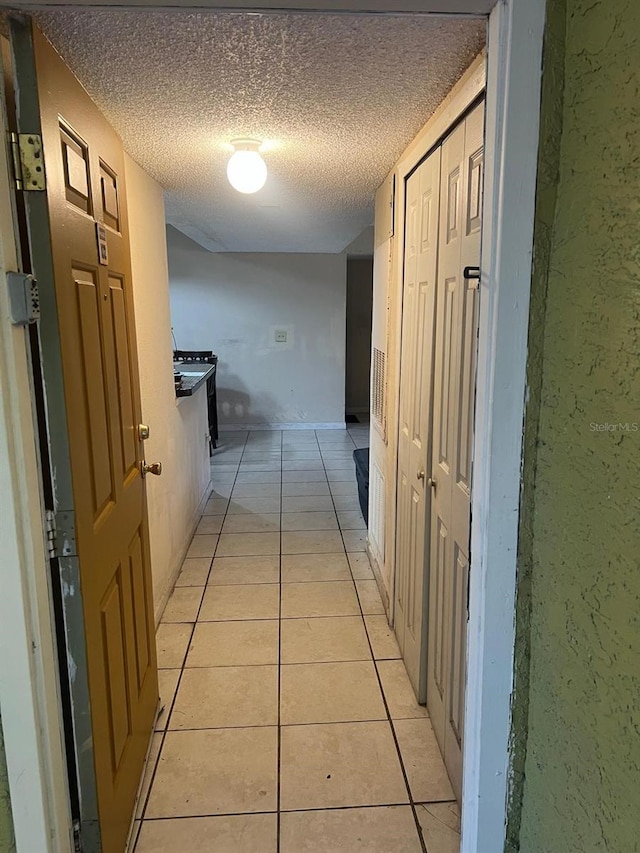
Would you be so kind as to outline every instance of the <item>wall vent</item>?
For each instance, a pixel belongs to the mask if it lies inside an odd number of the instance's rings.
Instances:
[[[385,484],[384,477],[376,463],[371,466],[370,475],[369,528],[369,538],[381,566],[385,564]]]
[[[372,419],[382,434],[383,437],[386,442],[386,354],[374,346],[373,351],[372,368],[371,411]]]

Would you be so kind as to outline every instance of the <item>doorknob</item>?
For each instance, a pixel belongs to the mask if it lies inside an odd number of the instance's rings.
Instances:
[[[436,488],[436,480],[430,477],[427,480],[427,485],[433,489],[435,490]]]
[[[424,480],[425,478],[425,471],[418,471],[416,475],[418,480]]]
[[[157,462],[148,464],[144,459],[140,466],[141,474],[143,477],[147,474],[152,474],[156,476],[160,476],[162,472],[162,462]]]

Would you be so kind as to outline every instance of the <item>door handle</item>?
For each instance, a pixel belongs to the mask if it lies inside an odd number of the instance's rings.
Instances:
[[[434,478],[430,477],[427,480],[427,485],[434,490],[436,489],[436,481]]]
[[[418,480],[424,480],[425,478],[425,471],[418,471],[416,475]]]
[[[140,470],[143,477],[148,474],[152,474],[156,476],[160,476],[162,472],[162,462],[148,463],[144,460],[140,463]]]
[[[472,266],[466,266],[463,271],[463,276],[466,281],[473,282],[469,284],[470,289],[479,290],[481,275],[480,267]]]

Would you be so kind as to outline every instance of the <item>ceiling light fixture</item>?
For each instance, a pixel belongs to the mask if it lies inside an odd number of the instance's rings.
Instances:
[[[261,142],[253,139],[236,139],[231,142],[235,150],[227,165],[227,177],[232,187],[241,193],[250,194],[257,192],[264,186],[267,178],[267,166],[259,152]]]

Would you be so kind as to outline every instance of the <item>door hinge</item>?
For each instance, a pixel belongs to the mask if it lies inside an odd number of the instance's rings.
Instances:
[[[24,191],[44,191],[46,187],[46,178],[41,135],[35,134],[18,134],[11,132],[9,136],[12,158],[14,177],[14,185],[17,190]]]
[[[57,528],[55,512],[47,509],[45,512],[45,530],[47,550],[48,557],[52,559],[57,557]]]
[[[81,830],[80,820],[75,820],[73,823],[73,846],[74,853],[83,853]]]

